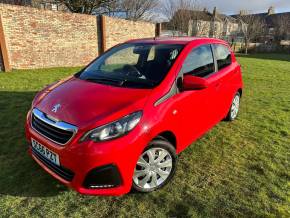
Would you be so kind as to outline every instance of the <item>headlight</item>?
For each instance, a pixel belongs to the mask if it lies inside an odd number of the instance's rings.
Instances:
[[[110,123],[92,130],[88,132],[82,137],[80,141],[82,142],[87,140],[91,140],[96,142],[110,140],[121,136],[127,133],[133,129],[139,122],[142,116],[142,112],[140,111],[139,111],[126,116],[117,121]]]

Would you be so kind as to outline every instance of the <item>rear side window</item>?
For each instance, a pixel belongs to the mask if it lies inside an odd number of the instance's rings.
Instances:
[[[211,47],[210,45],[205,45],[197,48],[194,48],[189,54],[184,62],[181,70],[182,74],[190,74],[194,76],[203,77],[205,77],[214,72],[215,72],[215,68],[213,56],[212,52]]]
[[[213,46],[215,53],[216,58],[217,60],[218,70],[220,70],[230,65],[231,65],[232,61],[231,57],[231,53],[227,47],[223,45],[218,44],[214,44]]]

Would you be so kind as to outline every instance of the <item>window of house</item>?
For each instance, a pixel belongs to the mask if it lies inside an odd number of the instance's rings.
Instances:
[[[182,74],[191,74],[195,76],[201,77],[205,77],[214,72],[215,72],[215,68],[213,56],[212,52],[211,47],[210,45],[206,45],[195,48],[189,53],[189,54],[183,64],[183,66],[181,70]]]
[[[52,3],[51,6],[51,10],[56,11],[58,10],[58,5],[54,3]]]
[[[41,9],[45,9],[46,8],[46,4],[44,3],[40,3],[40,7]]]
[[[218,70],[220,70],[228,66],[232,63],[231,57],[231,53],[227,47],[223,45],[217,44],[213,45],[213,46],[215,53],[215,55],[217,60]]]

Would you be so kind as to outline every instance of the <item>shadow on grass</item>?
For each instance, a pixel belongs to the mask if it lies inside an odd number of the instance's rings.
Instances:
[[[57,195],[58,193],[67,189],[66,187],[59,183],[38,166],[29,156],[27,152],[28,144],[25,138],[24,124],[26,118],[26,114],[30,107],[33,98],[36,92],[0,92],[0,117],[1,121],[0,128],[0,185],[0,194],[4,195],[32,197],[37,196],[41,197]]]
[[[290,54],[286,54],[272,53],[257,53],[255,54],[236,54],[236,57],[249,58],[259,59],[272,60],[286,61],[290,62]]]

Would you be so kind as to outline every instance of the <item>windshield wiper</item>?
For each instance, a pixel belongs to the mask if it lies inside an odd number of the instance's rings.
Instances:
[[[102,84],[117,86],[122,87],[141,88],[151,88],[155,86],[157,84],[153,81],[149,80],[136,80],[120,79],[116,79],[104,77],[87,77],[89,78],[84,78],[84,80],[89,81],[90,81]]]
[[[151,88],[155,86],[157,84],[152,81],[144,80],[145,81],[141,80],[126,80],[128,79],[121,81],[121,86],[126,87],[143,88]]]
[[[90,81],[104,84],[115,85],[120,86],[122,82],[122,80],[119,80],[110,78],[106,78],[92,77],[88,77],[90,78],[86,78],[83,80]]]

